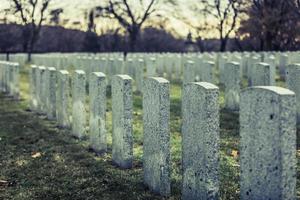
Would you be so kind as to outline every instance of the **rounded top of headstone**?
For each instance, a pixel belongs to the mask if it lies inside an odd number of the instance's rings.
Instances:
[[[300,68],[300,63],[296,63],[292,64],[289,64],[288,67],[295,68]]]
[[[60,70],[59,72],[62,74],[68,74],[70,73],[66,70]]]
[[[214,62],[210,60],[206,60],[205,62],[204,60],[204,64],[212,65],[216,64]]]
[[[120,75],[115,75],[115,77],[125,80],[129,80],[127,79],[132,80],[132,79],[129,75],[123,74],[118,74]]]
[[[257,65],[262,66],[269,66],[269,64],[264,62],[260,62],[258,63],[257,64]]]
[[[217,90],[219,89],[218,86],[215,85],[211,83],[207,82],[190,82],[185,84],[186,85],[192,85],[192,84],[201,86],[202,87],[205,89],[209,90],[213,90],[217,89]]]
[[[56,68],[54,67],[48,67],[48,70],[51,71],[56,71]]]
[[[78,74],[85,74],[85,71],[81,70],[75,70],[75,73]]]
[[[238,62],[232,61],[231,62],[227,62],[226,65],[237,66],[238,68],[240,64]]]
[[[148,80],[152,80],[157,82],[160,83],[168,83],[170,82],[166,79],[161,77],[149,77]]]
[[[106,75],[102,72],[93,72],[92,74],[98,77],[105,77]]]
[[[39,66],[38,68],[41,70],[45,70],[47,68],[44,66]]]
[[[280,95],[294,95],[296,94],[292,91],[288,89],[280,87],[274,86],[255,86],[253,87],[249,87],[243,90],[242,93],[252,90],[255,90],[260,89],[266,91],[267,91]]]
[[[190,60],[189,61],[188,59],[187,64],[194,64],[194,61]]]

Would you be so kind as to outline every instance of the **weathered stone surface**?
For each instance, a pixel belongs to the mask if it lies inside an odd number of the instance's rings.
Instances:
[[[45,77],[46,68],[43,66],[38,67],[39,71],[38,72],[38,84],[37,82],[38,89],[38,112],[39,114],[43,114],[45,113],[46,101],[46,89],[45,85],[46,75]]]
[[[219,58],[218,62],[219,74],[219,82],[223,84],[224,82],[225,77],[226,79],[226,74],[225,76],[226,71],[224,70],[226,62],[227,62],[228,58],[224,55],[220,55]]]
[[[297,122],[300,123],[300,64],[295,64],[287,66],[286,70],[286,74],[287,82],[286,80],[287,86],[290,90],[294,91],[296,95],[297,109]]]
[[[12,64],[8,62],[7,61],[8,69],[8,95],[12,97],[13,97],[14,85],[14,68]]]
[[[206,61],[204,62],[203,62],[201,78],[201,81],[205,82],[214,83],[215,80],[214,75],[214,69],[215,63],[211,61]]]
[[[184,85],[183,94],[183,114],[182,137],[182,153],[183,175],[183,183],[182,198],[183,200],[204,199],[218,199],[219,185],[219,178],[218,174],[219,162],[219,103],[218,104],[219,91],[218,87],[210,83],[202,82],[197,82],[195,83],[188,83]]]
[[[139,59],[136,66],[135,67],[135,78],[136,90],[140,92],[142,92],[143,88],[144,71],[144,61],[143,59]]]
[[[271,56],[267,56],[265,59],[265,62],[269,64],[270,66],[270,72],[271,80],[270,84],[272,84],[269,86],[275,86],[276,84],[275,79],[276,81],[276,61],[274,56],[273,55],[269,55]]]
[[[156,59],[153,57],[151,57],[147,63],[147,71],[146,69],[147,73],[147,77],[152,77],[156,75]]]
[[[239,64],[236,62],[225,63],[224,69],[225,77],[224,75],[225,95],[225,108],[230,110],[234,111],[239,109],[239,97],[241,80],[240,71],[240,64]]]
[[[247,199],[251,200],[262,199],[296,199],[296,116],[295,107],[296,101],[294,92],[283,88],[271,86],[260,86],[256,87],[248,88],[241,93],[240,120],[240,133],[241,137],[240,156],[241,182],[241,199]]]
[[[248,82],[248,86],[253,86],[253,77],[256,76],[256,72],[255,72],[257,63],[260,63],[261,62],[259,57],[255,56],[251,56],[253,57],[249,57],[248,63],[247,66],[247,72]]]
[[[56,100],[57,82],[57,72],[55,68],[54,67],[50,67],[48,68],[47,69],[47,80],[48,78],[47,85],[47,103],[46,101],[47,107],[47,117],[49,120],[53,120],[56,119]]]
[[[13,69],[13,78],[12,83],[13,81],[12,95],[14,99],[18,100],[19,98],[20,93],[19,84],[19,83],[20,67],[18,63],[12,63],[11,66]]]
[[[82,138],[87,135],[86,134],[86,107],[85,109],[86,103],[86,75],[84,71],[80,70],[76,70],[73,76],[72,93],[72,134],[76,137],[81,139]]]
[[[56,111],[57,115],[57,119],[59,126],[66,128],[69,128],[70,126],[70,111],[69,107],[70,101],[70,86],[69,81],[70,77],[69,76],[69,72],[65,70],[60,70],[58,73],[57,96],[57,100],[56,98],[57,104]]]
[[[143,114],[144,133],[143,146],[144,152],[143,157],[144,183],[153,191],[161,195],[166,196],[170,195],[170,139],[169,124],[170,106],[169,83],[166,79],[160,78],[149,78],[145,80],[144,89],[143,104],[143,108],[144,116]]]
[[[118,75],[113,77],[112,84],[112,116],[113,120],[112,127],[113,125],[112,142],[112,159],[114,163],[123,168],[131,168],[133,160],[133,149],[132,126],[132,114],[133,110],[132,91],[132,78],[127,75]]]
[[[194,61],[190,61],[190,60],[186,62],[183,67],[184,67],[183,70],[183,84],[190,82],[194,82],[196,77],[195,76],[195,65]]]
[[[252,86],[270,86],[274,85],[275,80],[271,78],[275,78],[271,75],[271,68],[269,64],[265,63],[257,63],[256,65],[255,63],[252,73]]]
[[[30,73],[29,71],[30,75],[30,109],[33,111],[37,111],[37,84],[36,86],[37,82],[37,75],[36,77],[37,71],[36,73],[37,69],[37,66],[35,65],[31,65],[30,68]]]
[[[5,80],[5,63],[4,61],[0,61],[0,90],[1,92],[5,92],[5,83],[6,85]]]
[[[106,75],[100,72],[94,72],[93,74],[92,72],[91,80],[89,84],[90,111],[90,118],[89,122],[90,132],[90,144],[92,149],[97,152],[101,153],[106,152],[107,148],[106,123],[105,124],[106,118]]]
[[[284,54],[280,54],[279,61],[279,72],[282,78],[285,78],[286,68],[288,64],[289,60],[289,58],[287,54],[283,53]]]

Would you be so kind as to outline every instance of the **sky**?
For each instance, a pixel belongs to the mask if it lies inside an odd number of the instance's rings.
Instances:
[[[66,24],[66,28],[75,28],[84,30],[87,28],[78,25],[78,27],[74,27],[73,22],[81,22],[81,24],[86,24],[85,15],[84,13],[88,10],[100,4],[101,0],[52,0],[52,1],[49,7],[49,10],[57,8],[62,8],[65,10],[61,16],[62,19],[69,19],[70,22]],[[185,37],[191,29],[185,24],[178,20],[174,18],[170,18],[169,29],[175,30],[179,37]],[[191,12],[189,12],[189,5],[196,0],[178,0],[179,8],[186,17],[188,19],[193,22],[197,23],[198,19],[192,16]],[[8,8],[10,5],[9,0],[0,0],[0,10],[4,8]],[[114,28],[118,24],[112,24],[110,20],[110,22],[106,22],[102,20],[102,26],[110,26],[110,28]],[[169,7],[164,7],[164,5],[159,5],[161,10],[166,10],[163,12],[168,12]],[[101,23],[96,21],[97,28],[97,32],[100,32],[101,27]],[[217,35],[211,34],[209,35],[214,37]],[[138,0],[128,0],[134,2]],[[148,0],[142,0],[146,2],[150,0]]]

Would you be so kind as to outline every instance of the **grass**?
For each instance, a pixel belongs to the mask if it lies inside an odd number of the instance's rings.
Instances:
[[[0,96],[0,169],[0,199],[122,199],[165,199],[151,193],[143,186],[142,169],[142,146],[143,142],[142,111],[142,97],[136,92],[133,99],[134,109],[133,135],[134,139],[134,168],[130,170],[122,170],[112,164],[111,159],[111,99],[108,95],[107,125],[109,149],[108,153],[99,157],[88,149],[88,141],[80,141],[72,137],[69,130],[59,129],[54,122],[48,121],[43,117],[27,111],[28,99],[28,79],[26,71],[22,71],[21,82],[22,99],[18,102],[14,101],[7,97]],[[239,115],[222,109],[220,113],[220,134],[221,138],[220,151],[220,199],[239,199],[239,158],[238,154],[239,144]],[[179,84],[171,84],[171,115],[170,119],[171,141],[172,171],[172,195],[169,199],[180,199],[181,181],[181,116],[181,90]],[[298,164],[297,180],[300,181],[300,168]],[[223,93],[221,91],[220,104],[224,103]],[[300,198],[300,188],[298,183],[297,193]],[[298,150],[300,142],[298,137]],[[297,152],[298,161],[300,156]]]

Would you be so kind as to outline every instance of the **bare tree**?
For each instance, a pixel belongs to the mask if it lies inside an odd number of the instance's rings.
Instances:
[[[24,51],[28,53],[28,60],[30,63],[31,59],[31,55],[34,48],[34,46],[39,36],[40,31],[42,26],[42,24],[45,20],[44,16],[47,9],[51,0],[10,0],[12,5],[11,4],[11,9],[15,15],[16,13],[24,27],[23,30],[23,47]]]
[[[61,18],[60,20],[60,15],[62,14],[64,10],[61,8],[56,8],[58,9],[54,9],[50,11],[50,17],[49,21],[51,25],[51,23],[54,24],[56,26],[58,26],[60,24]]]
[[[96,7],[100,16],[106,17],[117,20],[120,25],[125,29],[128,35],[129,39],[130,50],[135,51],[137,42],[141,29],[145,22],[149,19],[151,15],[157,11],[156,7],[159,0],[148,0],[150,1],[138,0],[140,1],[135,0],[130,2],[130,0],[108,0],[106,5]],[[172,2],[173,1],[167,1]]]
[[[259,47],[256,49],[263,51],[295,49],[298,42],[297,38],[300,34],[299,30],[300,20],[300,16],[298,0],[253,0],[248,2],[247,8],[247,12],[248,17],[242,20],[239,30],[239,33],[245,37],[251,39],[252,43]]]
[[[214,18],[213,20],[216,20],[216,28],[219,34],[220,46],[219,50],[222,52],[226,50],[227,43],[231,33],[237,28],[237,23],[238,17],[241,12],[243,1],[241,0],[202,0],[204,14],[206,14]]]

